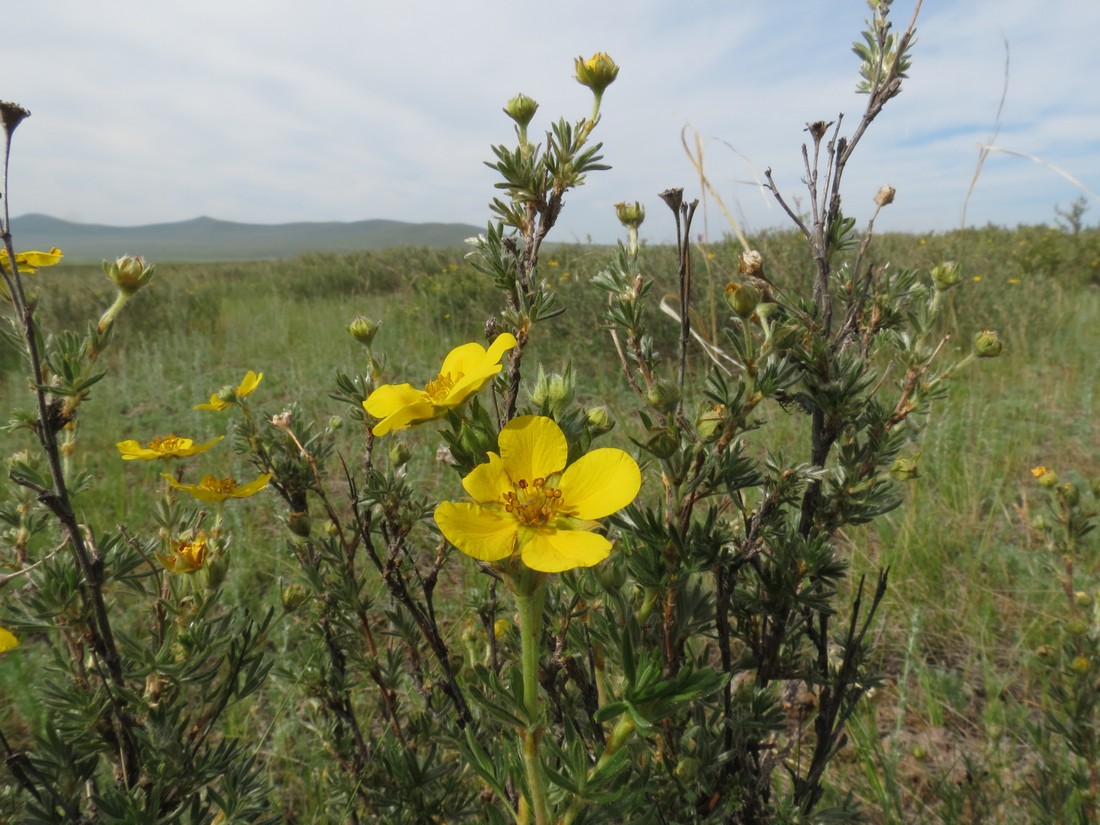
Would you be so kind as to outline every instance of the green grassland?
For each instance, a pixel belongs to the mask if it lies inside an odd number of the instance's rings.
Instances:
[[[920,476],[908,485],[904,506],[871,525],[844,534],[856,573],[890,567],[890,590],[877,625],[877,646],[887,681],[856,720],[850,744],[835,769],[877,822],[1010,821],[1022,727],[1037,702],[1035,649],[1058,631],[1051,619],[1060,591],[1058,563],[1037,541],[1025,517],[1038,492],[1029,469],[1043,463],[1063,476],[1100,477],[1097,347],[1100,342],[1100,230],[1070,234],[1051,227],[985,228],[943,234],[882,236],[873,249],[875,262],[924,270],[947,259],[961,262],[964,280],[952,293],[954,334],[947,346],[966,352],[976,331],[998,329],[1006,345],[1004,357],[971,364],[932,410],[920,451]],[[319,422],[349,411],[331,398],[336,372],[364,370],[364,351],[344,329],[357,313],[383,322],[374,347],[386,357],[386,380],[418,382],[432,376],[442,354],[463,341],[482,340],[485,321],[497,311],[491,286],[464,263],[461,250],[424,247],[307,255],[282,261],[164,264],[120,319],[106,374],[83,409],[75,459],[97,482],[75,500],[81,519],[106,527],[117,523],[137,532],[151,529],[150,509],[159,488],[155,467],[124,465],[113,445],[122,439],[146,440],[171,431],[201,440],[221,433],[225,422],[191,408],[251,369],[265,373],[255,404],[267,417],[293,404]],[[557,283],[566,312],[533,341],[527,363],[558,372],[570,361],[577,371],[579,401],[608,405],[617,423],[611,439],[625,448],[641,425],[628,417],[629,391],[600,335],[601,296],[589,283],[612,251],[587,245],[545,249],[540,273]],[[230,571],[230,594],[246,607],[278,604],[280,587],[294,572],[274,502],[261,495],[232,510],[238,535]],[[114,291],[97,266],[65,264],[34,276],[45,328],[83,327],[109,304]],[[312,802],[300,777],[320,768],[292,763],[292,728],[282,726],[284,683],[234,721],[244,731],[268,733],[262,746],[284,806],[308,822]],[[711,338],[724,317],[721,290],[736,268],[740,246],[728,240],[695,249],[701,333]],[[0,659],[0,727],[29,733],[38,720],[35,699],[22,691],[38,665],[30,643],[24,656]],[[808,276],[803,243],[791,233],[766,233],[754,239],[774,281],[796,291]],[[0,400],[9,411],[32,404],[15,350],[0,353]],[[661,294],[675,289],[674,254],[666,248],[643,249],[643,266]],[[433,460],[429,434],[417,434],[412,472],[458,486]],[[1100,585],[1100,556],[1095,541],[1082,551],[1077,571],[1095,592]],[[671,353],[677,330],[671,319],[652,317],[658,348]],[[361,430],[345,422],[340,450],[350,462],[362,452]],[[30,445],[25,432],[2,435],[4,456]],[[760,414],[781,424],[787,413],[775,407]],[[451,573],[473,568],[452,563]]]

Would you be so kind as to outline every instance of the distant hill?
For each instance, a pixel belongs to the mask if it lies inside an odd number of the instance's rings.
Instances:
[[[84,262],[115,258],[125,254],[139,254],[156,262],[180,261],[257,260],[294,257],[308,252],[325,251],[340,253],[399,246],[457,247],[466,239],[484,230],[471,225],[431,223],[418,224],[384,220],[369,220],[354,222],[305,222],[271,225],[236,223],[203,217],[181,222],[129,227],[74,223],[39,214],[30,214],[12,219],[12,231],[17,249],[47,249],[54,246],[62,249],[68,262]]]

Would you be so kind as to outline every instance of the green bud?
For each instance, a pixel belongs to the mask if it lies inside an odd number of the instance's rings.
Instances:
[[[1079,503],[1080,497],[1080,493],[1077,487],[1071,482],[1065,482],[1059,490],[1059,494],[1063,501],[1069,506],[1073,506]]]
[[[593,435],[602,435],[613,429],[614,423],[611,419],[610,412],[606,406],[598,406],[590,409],[586,411],[586,418],[589,429]]]
[[[103,266],[104,272],[116,285],[121,293],[129,298],[148,283],[155,271],[155,266],[147,264],[142,256],[124,256],[119,258],[112,264],[104,261]]]
[[[610,56],[603,52],[598,52],[587,60],[580,57],[575,58],[575,75],[578,82],[592,90],[595,95],[600,96],[607,87],[616,79],[619,69]]]
[[[285,612],[289,613],[296,610],[309,600],[311,594],[309,589],[305,584],[299,583],[292,583],[281,590],[280,595],[281,604]]]
[[[900,482],[912,480],[919,477],[918,455],[911,458],[900,457],[893,462],[889,471],[892,478]]]
[[[706,407],[701,410],[695,421],[696,430],[699,435],[704,441],[708,441],[716,435],[722,422],[725,411],[725,405],[721,404]]]
[[[1088,593],[1084,591],[1077,591],[1074,595],[1074,602],[1077,607],[1083,608],[1087,608],[1092,606],[1094,602],[1093,597]]]
[[[402,441],[395,441],[391,446],[388,452],[388,457],[391,464],[394,468],[399,468],[407,464],[411,457],[411,452],[408,446]]]
[[[203,567],[206,575],[206,586],[208,591],[213,591],[220,587],[227,575],[229,566],[229,556],[227,552],[223,551],[209,554]]]
[[[539,104],[531,98],[521,93],[515,96],[508,102],[503,110],[521,129],[526,129],[538,109]]]
[[[574,397],[575,381],[571,367],[567,367],[564,374],[553,373],[547,374],[540,365],[534,388],[531,391],[531,400],[537,406],[548,411],[555,416],[560,416],[572,401]]]
[[[676,386],[665,381],[658,381],[646,391],[646,402],[662,413],[670,413],[675,410],[680,400],[680,392]]]
[[[636,201],[632,204],[622,202],[615,204],[617,218],[624,227],[637,230],[645,220],[645,207],[639,202]]]
[[[760,291],[747,283],[731,283],[725,287],[725,294],[726,300],[730,307],[737,316],[744,320],[750,318],[760,302]]]
[[[946,291],[958,285],[961,280],[961,271],[959,265],[954,261],[946,261],[931,268],[930,272],[935,288],[941,292]]]
[[[656,430],[645,445],[646,450],[659,459],[666,459],[672,456],[679,448],[679,438],[676,432],[668,429]]]
[[[287,520],[287,525],[291,532],[299,537],[306,538],[310,537],[312,524],[308,512],[300,511],[289,513]]]
[[[1077,618],[1066,622],[1065,626],[1066,630],[1070,635],[1077,636],[1081,636],[1088,632],[1089,628],[1088,623],[1081,619]]]
[[[370,347],[377,333],[380,326],[380,322],[374,322],[362,316],[358,316],[348,325],[347,330],[352,336],[357,341],[365,346]]]
[[[700,766],[700,762],[697,758],[686,756],[679,758],[674,769],[674,774],[680,781],[691,783],[696,779]]]
[[[992,358],[1000,356],[1004,349],[1004,345],[997,332],[989,330],[984,330],[975,337],[975,350],[978,356],[982,358]]]
[[[602,587],[609,592],[616,592],[622,588],[626,581],[627,573],[625,564],[617,557],[608,560],[596,567],[596,576]]]

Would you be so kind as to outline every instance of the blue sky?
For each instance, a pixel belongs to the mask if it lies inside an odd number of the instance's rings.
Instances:
[[[674,185],[697,197],[699,182],[680,145],[684,127],[699,131],[711,182],[749,230],[785,225],[783,214],[755,182],[769,166],[787,197],[799,196],[804,123],[843,114],[854,127],[866,99],[854,93],[858,60],[849,50],[869,12],[863,0],[743,0],[517,3],[512,0],[360,2],[265,0],[40,0],[5,7],[0,97],[20,103],[34,113],[15,134],[11,175],[11,213],[40,212],[87,223],[138,225],[207,216],[250,223],[370,219],[486,223],[494,178],[481,161],[491,158],[490,145],[515,139],[500,107],[520,90],[542,105],[532,128],[543,130],[559,115],[576,121],[589,112],[589,93],[572,79],[574,57],[607,50],[623,69],[607,93],[598,135],[612,168],[569,195],[553,239],[610,241],[619,235],[611,204],[640,199],[650,213],[642,236],[667,241],[673,232],[657,193]],[[1085,185],[1092,207],[1085,222],[1100,221],[1100,99],[1099,2],[1078,0],[1041,5],[1031,0],[925,0],[910,78],[866,136],[847,173],[847,212],[865,220],[880,184],[895,185],[898,199],[879,219],[881,229],[935,231],[956,228],[981,144],[991,138],[1009,49],[1009,87],[997,146],[1053,164]],[[1002,151],[987,158],[968,208],[967,225],[1054,222],[1056,205],[1066,206],[1083,191],[1047,166]],[[894,26],[905,28],[914,1],[895,0]],[[712,236],[726,229],[713,205],[707,216]]]

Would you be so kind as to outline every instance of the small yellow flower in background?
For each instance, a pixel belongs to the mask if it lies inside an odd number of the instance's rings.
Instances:
[[[1056,473],[1042,465],[1031,468],[1031,474],[1037,479],[1040,486],[1049,489],[1055,487],[1058,483],[1058,479]]]
[[[196,445],[192,439],[184,438],[172,434],[155,438],[145,447],[142,447],[137,440],[126,440],[116,444],[123,460],[149,460],[185,457],[197,454],[209,449],[221,441],[225,436],[219,436],[207,443]]]
[[[493,629],[493,633],[495,638],[499,639],[503,637],[511,626],[511,623],[504,619],[499,619],[494,622]]]
[[[611,541],[595,532],[599,519],[613,514],[633,501],[641,487],[641,471],[632,457],[621,449],[601,448],[589,452],[567,467],[568,445],[563,432],[552,419],[540,416],[521,416],[505,425],[498,438],[500,454],[488,453],[489,461],[474,468],[461,483],[474,502],[443,502],[435,509],[435,520],[441,532],[457,549],[481,561],[498,561],[518,553],[526,567],[540,572],[558,572],[595,565],[610,555]]]
[[[581,57],[575,58],[575,75],[578,82],[589,88],[598,96],[616,79],[619,69],[610,56],[603,52],[598,52],[586,60]]]
[[[1021,283],[1021,279],[1019,278],[1008,278],[1007,281],[1008,284],[1017,284]]]
[[[204,475],[198,484],[182,484],[169,474],[162,474],[172,487],[188,493],[198,500],[209,503],[218,503],[230,498],[245,498],[253,495],[266,487],[272,476],[270,473],[259,476],[251,482],[242,486],[232,477],[218,478],[212,475]]]
[[[38,268],[53,266],[60,262],[63,256],[62,251],[58,248],[54,247],[47,252],[35,251],[17,252],[15,260],[21,274],[34,274]],[[0,249],[0,264],[5,272],[11,272],[9,256],[6,249]]]
[[[210,538],[203,529],[193,536],[190,532],[172,541],[169,553],[157,553],[157,560],[170,572],[178,574],[189,574],[198,571],[205,564],[210,547]]]
[[[18,639],[9,631],[2,627],[0,627],[0,653],[3,653],[16,647],[19,645]]]
[[[381,419],[372,430],[375,437],[440,417],[460,405],[470,396],[477,392],[502,369],[501,360],[505,352],[516,346],[517,340],[509,332],[498,335],[487,350],[478,343],[468,343],[453,349],[446,357],[437,377],[429,382],[422,390],[409,384],[381,385],[363,402],[364,409],[372,416]]]
[[[223,388],[211,396],[209,402],[195,405],[193,409],[204,410],[221,411],[238,402],[249,395],[257,388],[263,377],[263,372],[259,373],[249,370],[236,388],[228,386]]]

